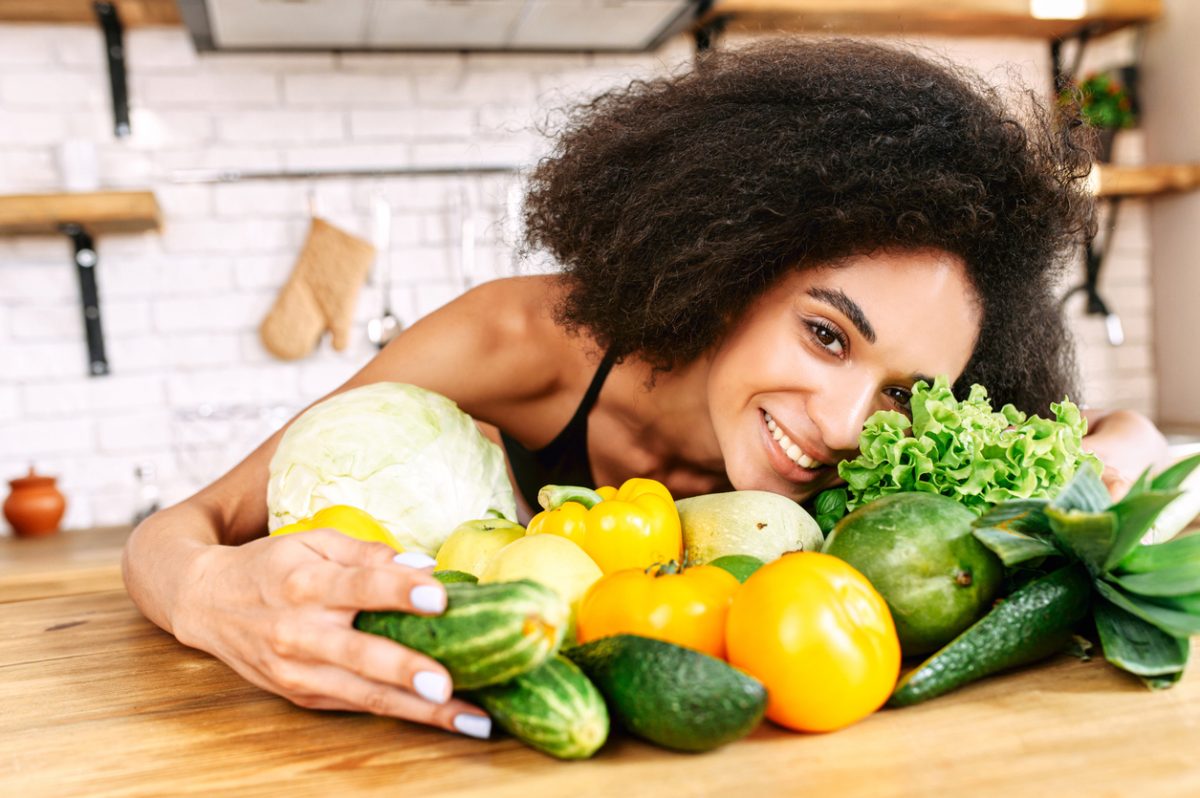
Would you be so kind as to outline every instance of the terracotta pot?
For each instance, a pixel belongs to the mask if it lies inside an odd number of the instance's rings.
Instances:
[[[18,537],[34,537],[50,535],[57,532],[66,508],[66,502],[62,493],[57,489],[55,477],[37,475],[31,466],[28,476],[10,480],[11,492],[3,504],[3,514]]]

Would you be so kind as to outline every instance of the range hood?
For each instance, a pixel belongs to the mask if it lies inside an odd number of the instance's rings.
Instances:
[[[645,51],[692,23],[705,0],[178,0],[180,12],[198,50],[402,50]]]

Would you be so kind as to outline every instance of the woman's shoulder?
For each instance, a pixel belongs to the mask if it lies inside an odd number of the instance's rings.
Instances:
[[[558,280],[553,274],[499,279],[474,287],[412,325],[356,377],[354,382],[394,381],[411,382],[447,395],[476,418],[503,425],[506,420],[525,416],[530,405],[554,404],[556,396],[572,391],[581,378],[586,383],[588,364],[592,359],[590,338],[569,333],[555,321],[554,310],[562,293]]]

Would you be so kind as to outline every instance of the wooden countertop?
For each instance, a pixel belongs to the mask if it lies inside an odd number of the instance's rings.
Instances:
[[[760,795],[921,796],[960,791],[973,796],[1098,794],[1108,796],[1200,795],[1200,675],[1193,670],[1174,689],[1154,694],[1098,658],[1085,663],[1067,656],[981,682],[919,707],[883,711],[852,727],[829,735],[796,735],[766,723],[749,738],[707,755],[675,755],[617,734],[594,760],[580,763],[559,763],[508,739],[484,742],[381,717],[304,710],[252,686],[215,658],[182,645],[143,618],[120,588],[119,557],[128,526],[57,534],[44,540],[0,539],[0,796],[116,796],[207,793],[275,796],[376,794],[431,795],[722,795],[755,791]]]
[[[120,568],[121,551],[131,531],[129,525],[66,531],[43,538],[21,539],[13,537],[0,538],[0,603],[71,594],[123,589]]]
[[[0,604],[0,794],[17,796],[195,794],[282,795],[482,795],[495,796],[688,795],[921,796],[953,793],[973,796],[1060,795],[1146,796],[1200,794],[1200,676],[1194,670],[1171,690],[1153,694],[1100,659],[1085,663],[1066,656],[1018,672],[986,680],[919,707],[883,711],[852,727],[827,735],[795,735],[765,724],[749,738],[707,755],[674,754],[616,735],[593,761],[569,763],[555,761],[510,740],[478,741],[386,718],[300,709],[252,686],[209,655],[183,646],[142,618],[122,591],[105,591]]]

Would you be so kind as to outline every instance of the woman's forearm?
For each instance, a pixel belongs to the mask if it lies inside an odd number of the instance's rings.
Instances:
[[[1084,449],[1097,455],[1105,465],[1130,479],[1134,479],[1147,468],[1158,470],[1169,463],[1169,450],[1165,437],[1148,418],[1136,412],[1127,410],[1106,411],[1085,411],[1089,424],[1089,431],[1083,442]]]
[[[173,611],[179,606],[179,592],[193,583],[195,566],[200,556],[207,550],[219,543],[218,533],[209,515],[198,508],[186,502],[155,513],[136,527],[125,546],[122,559],[122,573],[129,596],[145,616],[166,631],[177,634]]]

